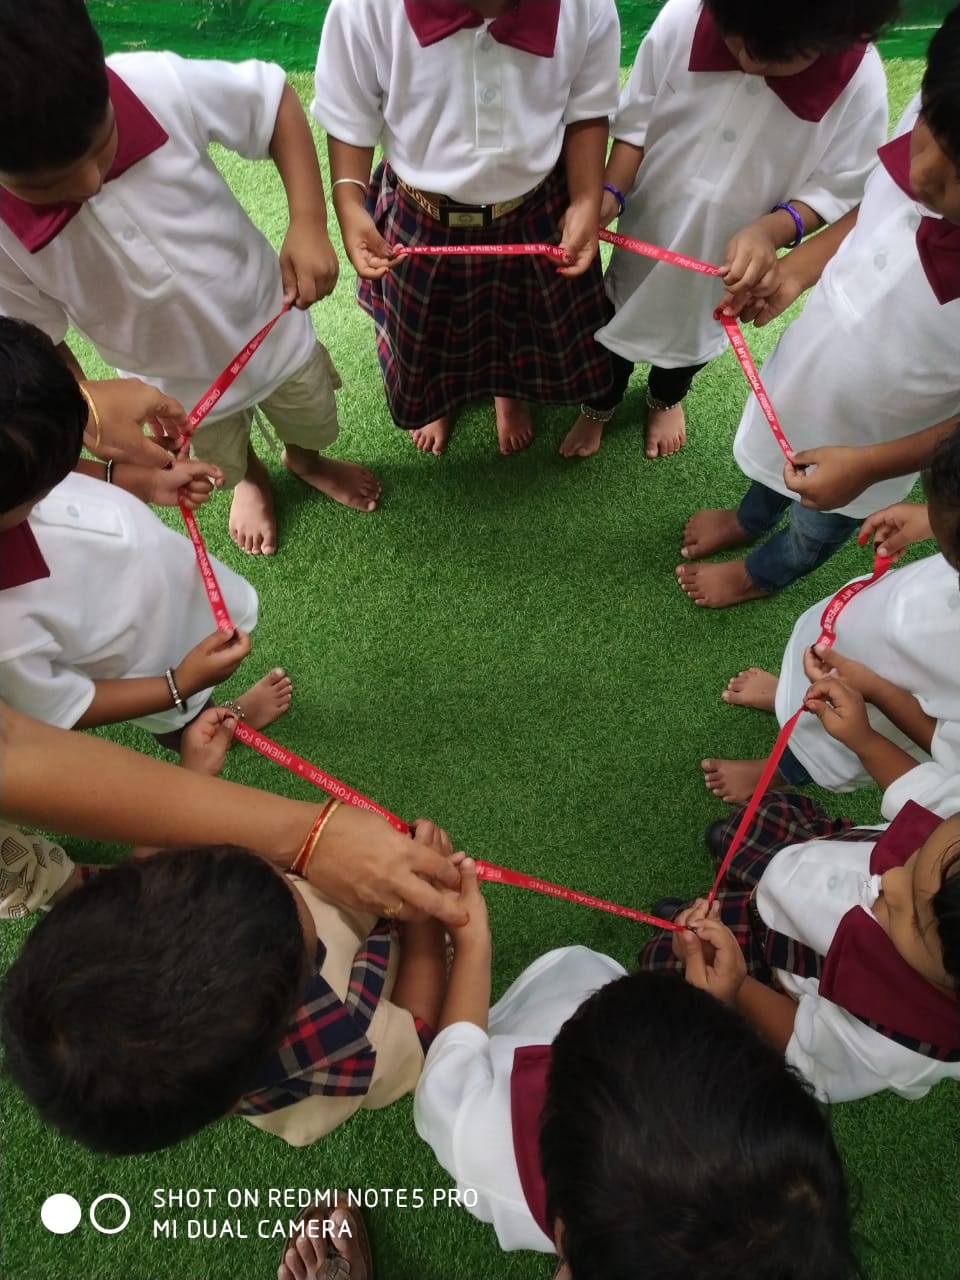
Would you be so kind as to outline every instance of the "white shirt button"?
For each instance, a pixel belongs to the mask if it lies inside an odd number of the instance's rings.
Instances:
[[[759,77],[748,77],[747,93],[751,95],[757,95],[762,91],[763,83]]]
[[[730,143],[736,140],[737,135],[735,131],[731,129],[725,129],[722,134],[723,141]]]
[[[79,518],[80,513],[78,509],[73,505],[69,505],[66,509],[68,515],[75,518]]]
[[[912,231],[916,231],[919,227],[921,223],[921,216],[918,214],[911,214],[907,220],[907,226]]]
[[[491,88],[485,88],[480,92],[479,97],[481,104],[486,105],[490,105],[496,102],[499,96],[498,90]]]
[[[125,241],[130,242],[136,238],[137,234],[136,228],[129,224],[124,230],[122,234]]]
[[[883,270],[887,263],[887,255],[883,252],[876,254],[873,260],[875,267],[879,270]]]
[[[478,47],[481,51],[486,52],[490,51],[495,43],[492,37],[487,34],[483,34],[478,40]]]

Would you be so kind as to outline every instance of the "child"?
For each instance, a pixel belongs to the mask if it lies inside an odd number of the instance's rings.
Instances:
[[[826,734],[814,716],[802,716],[792,734],[774,786],[816,784],[841,793],[878,781],[884,787],[883,814],[891,819],[910,798],[943,815],[960,810],[960,681],[955,660],[960,636],[960,595],[957,574],[960,564],[960,429],[940,446],[924,479],[929,505],[898,504],[874,515],[866,522],[861,538],[886,544],[893,530],[899,531],[898,546],[935,535],[941,552],[892,572],[848,603],[837,621],[837,647],[810,651],[820,635],[820,619],[827,601],[810,608],[798,621],[784,653],[780,679],[754,667],[731,680],[723,696],[730,703],[775,712],[781,725],[798,709],[810,682],[826,676],[834,669],[868,701],[871,727],[906,753],[894,775],[879,779],[869,763]],[[708,759],[702,763],[708,788],[727,802],[746,802],[758,781],[765,761]]]
[[[885,76],[877,51],[867,45],[896,13],[897,0],[822,0],[786,8],[735,0],[667,0],[643,43],[613,123],[614,146],[607,164],[601,222],[608,223],[620,213],[619,231],[722,266],[720,280],[731,293],[772,291],[778,279],[777,249],[801,240],[806,233],[841,217],[860,200],[876,148],[886,138],[887,102]],[[615,248],[606,280],[613,316],[596,336],[611,352],[617,379],[611,396],[587,402],[560,450],[567,456],[588,457],[599,449],[604,424],[613,416],[637,361],[651,362],[647,393],[646,455],[672,456],[686,441],[683,401],[698,370],[726,349],[726,337],[712,314],[723,293],[701,276]]]
[[[762,304],[761,319],[775,315],[818,280],[801,315],[785,332],[763,369],[764,382],[790,442],[800,452],[815,444],[881,444],[950,419],[960,407],[956,373],[960,343],[960,5],[951,12],[931,43],[921,92],[903,115],[894,141],[881,148],[881,160],[868,181],[861,208],[789,255],[783,262],[780,289]],[[907,495],[915,475],[879,481],[837,511],[810,510],[795,500],[783,477],[783,457],[754,398],[749,399],[734,442],[735,459],[752,482],[738,510],[700,510],[686,526],[681,555],[691,561],[773,534],[741,560],[677,568],[679,585],[698,606],[720,608],[773,593],[821,565],[848,539],[863,517]],[[771,533],[789,509],[789,526]]]
[[[0,310],[35,323],[61,344],[70,323],[88,338],[107,362],[156,382],[186,405],[193,405],[241,348],[287,301],[301,310],[282,319],[249,366],[217,404],[196,438],[197,451],[220,466],[234,492],[229,535],[246,553],[274,553],[276,526],[268,475],[248,442],[253,409],[260,404],[285,444],[284,463],[296,476],[343,504],[370,512],[381,492],[373,475],[359,467],[320,456],[338,434],[334,391],[340,384],[327,352],[317,342],[306,309],[334,288],[338,264],[326,233],[325,201],[313,140],[299,101],[278,65],[185,60],[170,54],[139,53],[105,58],[82,0],[0,0],[0,40],[8,53],[0,109]],[[278,263],[275,252],[242,210],[206,152],[214,140],[250,159],[272,157],[281,175],[290,207],[290,223]],[[66,346],[63,357],[80,373]]]
[[[250,584],[214,560],[222,595],[239,629],[231,637],[210,629],[212,617],[189,540],[163,524],[139,498],[99,479],[70,471],[78,464],[89,409],[78,385],[45,334],[24,323],[0,317],[0,443],[0,607],[4,619],[0,647],[0,699],[55,726],[87,728],[131,719],[154,733],[173,735],[162,744],[174,746],[185,725],[203,709],[213,686],[232,675],[250,650],[248,631],[257,621],[257,597]],[[233,707],[256,727],[263,727],[288,708],[293,689],[283,670],[276,669],[254,685]],[[151,485],[169,473],[114,464],[84,463],[86,470],[116,478],[145,476]],[[198,464],[184,466],[189,477]]]
[[[826,1101],[839,1102],[890,1089],[908,1099],[920,1098],[940,1079],[960,1079],[960,815],[945,820],[909,801],[885,831],[851,829],[848,819],[834,820],[806,797],[769,792],[731,865],[715,904],[716,914],[737,935],[747,966],[722,989]],[[812,686],[807,699],[833,733],[836,723],[850,721],[839,735],[850,744],[869,731],[864,714],[857,719],[836,677]],[[640,969],[675,969],[686,961],[686,951],[663,932],[640,952]],[[741,816],[739,812],[707,835],[716,857],[723,856]],[[677,922],[701,929],[707,914],[704,899],[675,914]]]
[[[250,852],[225,845],[165,851],[103,870],[55,906],[31,931],[4,984],[2,1022],[7,1070],[47,1122],[94,1150],[117,1155],[153,1151],[178,1142],[232,1112],[300,1147],[326,1134],[360,1108],[382,1108],[414,1088],[439,1007],[444,979],[444,931],[437,922],[404,925],[402,944],[391,906],[382,917],[337,906],[297,875],[284,875]],[[453,852],[445,833],[423,821],[416,832],[444,854]],[[323,834],[323,811],[303,850],[309,854]]]
[[[743,1274],[762,1280],[852,1276],[855,1272],[849,1233],[850,1210],[841,1164],[824,1117],[799,1081],[741,1018],[693,986],[659,976],[627,975],[617,962],[578,946],[550,952],[525,971],[489,1013],[490,939],[483,902],[470,863],[462,863],[463,899],[471,919],[454,933],[455,957],[438,1033],[428,1054],[413,1106],[417,1129],[460,1188],[472,1190],[472,1215],[493,1224],[501,1247],[559,1254],[566,1280],[628,1280],[644,1274],[670,1280],[729,1280]],[[694,962],[687,977],[709,987],[716,977]]]
[[[334,200],[347,252],[359,276],[358,302],[375,322],[379,358],[391,415],[421,451],[439,454],[446,448],[452,414],[472,400],[493,395],[500,452],[510,454],[529,446],[533,432],[528,402],[571,403],[608,392],[611,376],[607,354],[592,338],[605,319],[597,234],[608,121],[618,94],[619,27],[614,0],[466,0],[463,4],[389,0],[333,0],[327,13],[318,58],[313,114],[329,135]],[[564,266],[543,257],[394,258],[396,245],[481,246],[518,242],[561,244]],[[380,143],[388,157],[370,178],[374,149]]]

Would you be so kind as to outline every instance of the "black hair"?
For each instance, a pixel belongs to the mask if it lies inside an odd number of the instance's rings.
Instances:
[[[960,1000],[960,843],[943,862],[940,885],[931,899],[931,906],[936,924],[942,951],[944,968],[956,986],[958,1000]]]
[[[577,1010],[554,1041],[539,1145],[550,1221],[564,1223],[564,1252],[574,1280],[829,1280],[842,1280],[861,1275],[850,1238],[852,1212],[842,1165],[826,1117],[809,1090],[775,1050],[739,1014],[674,975],[639,972],[605,986]]]
[[[61,482],[76,465],[81,455],[83,433],[90,413],[76,381],[47,336],[31,324],[0,316],[0,515],[37,498]]]
[[[929,466],[922,474],[923,486],[928,505],[941,526],[939,533],[943,542],[942,549],[952,564],[960,565],[960,421],[951,434],[941,441],[934,453]]]
[[[774,4],[767,0],[703,0],[704,6],[709,12],[723,35],[743,39],[749,54],[759,60],[786,62],[798,57],[839,53],[861,42],[875,40],[885,27],[895,19],[899,11],[899,0],[809,0],[805,3],[792,5]]]
[[[921,106],[922,116],[934,137],[960,174],[960,5],[956,5],[947,15],[938,31],[934,35],[928,48],[926,68],[921,86]]]
[[[306,967],[303,934],[292,890],[264,860],[243,849],[222,846],[166,851],[104,870],[64,899],[33,928],[4,982],[1,1029],[8,1073],[46,1121],[93,1150],[119,1155],[148,1152],[176,1143],[229,1112],[255,1084],[258,1071],[282,1041],[302,987]]]
[[[102,44],[93,26],[83,0],[0,0],[0,46],[3,50],[3,74],[0,78],[0,171],[17,175],[68,166],[80,160],[89,150],[106,119],[109,102],[109,89]]]

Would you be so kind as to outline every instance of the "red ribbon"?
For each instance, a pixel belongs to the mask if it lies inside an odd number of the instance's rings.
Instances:
[[[324,771],[239,721],[234,737],[266,757],[350,805],[377,813],[401,833],[410,833],[409,826],[393,814]],[[534,877],[477,860],[480,879],[508,884],[675,932],[684,931],[678,924]],[[738,848],[783,755],[792,732],[804,708],[799,709],[783,726],[756,788],[742,816],[708,897],[711,904],[725,873]],[[714,314],[723,327],[779,446],[789,461],[793,458],[791,449],[757,371],[736,319],[719,309]],[[186,442],[237,377],[291,304],[287,305],[247,344],[192,410],[180,446]],[[398,246],[396,256],[541,255],[563,262],[562,247],[543,243],[494,245]],[[205,588],[218,629],[233,634],[234,628],[193,513],[179,505],[192,542]],[[706,275],[718,275],[718,267],[617,233],[601,230],[599,239],[624,249]],[[885,574],[892,561],[877,554],[871,578],[846,586],[831,599],[822,615],[820,644],[834,644],[836,619],[850,600]]]
[[[736,318],[719,307],[713,315],[721,324],[778,444],[788,461],[793,462],[793,452],[766,392]],[[434,246],[421,244],[396,248],[397,256],[437,255],[444,256],[541,254],[558,261],[565,260],[562,247],[546,244],[523,244]],[[708,276],[717,276],[720,270],[717,266],[662,247],[606,230],[600,229],[599,240],[631,252]]]
[[[805,709],[802,705],[783,725],[753,793],[744,809],[729,846],[722,860],[708,898],[708,907],[713,902],[732,859],[738,851],[757,811],[762,798],[768,789],[793,732]],[[832,647],[836,639],[836,622],[845,607],[859,594],[871,586],[885,574],[893,562],[890,558],[876,554],[871,577],[848,584],[833,596],[826,606],[821,617],[821,633],[816,644]]]
[[[237,722],[235,737],[261,754],[347,804],[376,813],[402,834],[411,834],[411,829],[403,820],[357,791],[242,722]],[[659,928],[680,932],[683,927],[666,920],[549,882],[477,859],[478,876],[482,879],[524,888],[576,904],[618,915]]]
[[[233,383],[280,319],[291,307],[285,303],[280,312],[259,331],[221,374],[189,414],[187,429],[180,438],[179,449],[188,442],[197,428]],[[208,554],[193,513],[181,501],[179,508],[193,546],[204,587],[218,630],[232,636],[236,629],[221,592]]]

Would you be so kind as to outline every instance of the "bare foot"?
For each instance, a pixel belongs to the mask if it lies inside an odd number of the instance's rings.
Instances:
[[[242,711],[244,722],[256,729],[263,729],[288,710],[292,697],[292,683],[283,668],[275,668],[234,701],[232,706]]]
[[[693,515],[685,526],[680,554],[686,559],[699,559],[738,546],[748,545],[755,540],[739,523],[736,511],[732,509],[704,509]]]
[[[236,717],[229,707],[208,707],[185,728],[182,735],[180,749],[180,763],[182,767],[212,776],[218,775],[223,766],[227,754],[234,740],[234,732],[237,722]]]
[[[726,702],[769,712],[775,711],[775,698],[779,679],[771,673],[756,667],[751,667],[731,679],[721,697]]]
[[[726,803],[741,804],[750,799],[761,777],[766,760],[728,760],[704,759],[701,763],[707,788]],[[788,785],[778,771],[771,780],[770,789],[781,789]]]
[[[645,453],[648,458],[664,457],[671,456],[679,451],[686,442],[685,415],[681,403],[666,409],[650,408],[645,433]]]
[[[523,402],[502,397],[495,397],[496,427],[500,451],[504,456],[525,450],[533,440],[533,426],[529,406]]]
[[[769,595],[755,586],[745,570],[745,562],[740,560],[721,563],[677,566],[676,573],[680,587],[694,603],[701,607],[712,608],[723,608]]]
[[[332,459],[296,446],[289,445],[284,449],[282,460],[287,469],[306,483],[340,504],[359,511],[370,512],[376,509],[382,491],[380,483],[373,473],[358,464]]]
[[[335,1206],[328,1209],[319,1204],[301,1214],[296,1220],[301,1229],[290,1235],[277,1272],[278,1280],[318,1280],[321,1275],[335,1274],[351,1280],[373,1280],[373,1269],[368,1234],[359,1212],[340,1205],[346,1198],[342,1192],[337,1192]],[[331,1259],[342,1260],[342,1264],[327,1270]]]
[[[229,525],[230,536],[240,550],[253,555],[274,555],[277,543],[277,529],[269,477],[267,469],[250,447],[248,451],[248,465],[246,474],[235,488],[230,512]]]
[[[605,424],[581,414],[562,442],[559,452],[562,456],[570,458],[577,457],[585,458],[595,455],[600,447]]]
[[[450,433],[450,422],[448,418],[440,418],[422,428],[409,431],[411,439],[418,450],[425,453],[431,453],[438,456],[445,452]]]

